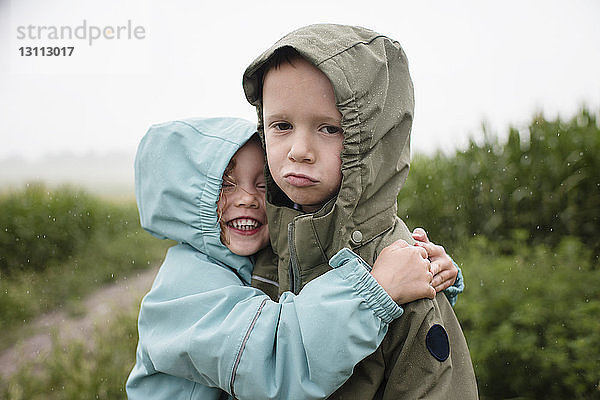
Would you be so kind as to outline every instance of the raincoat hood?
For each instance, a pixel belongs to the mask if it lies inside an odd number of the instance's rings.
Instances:
[[[344,145],[341,155],[343,180],[337,197],[315,213],[311,223],[326,256],[330,257],[342,247],[354,247],[367,242],[393,226],[397,217],[397,195],[408,174],[410,155],[410,136],[414,105],[413,87],[408,68],[407,59],[399,43],[385,36],[364,28],[329,24],[320,24],[303,27],[285,36],[251,63],[244,73],[243,85],[248,101],[256,107],[258,118],[258,129],[264,141],[261,92],[264,65],[278,48],[291,47],[328,77],[333,87],[337,107],[343,116],[341,122],[344,133]],[[267,176],[267,208],[273,246],[277,247],[279,234],[273,230],[272,222],[286,219],[282,214],[289,214],[290,200],[274,183],[271,177]],[[402,237],[411,243],[410,236],[406,230]]]
[[[169,122],[152,126],[139,144],[135,162],[135,192],[142,227],[154,236],[187,244],[216,260],[247,275],[252,272],[252,265],[248,257],[244,257],[233,254],[220,240],[220,229],[217,213],[217,205],[224,171],[234,154],[256,131],[256,124],[241,119],[231,118],[213,118],[209,119],[191,119]]]

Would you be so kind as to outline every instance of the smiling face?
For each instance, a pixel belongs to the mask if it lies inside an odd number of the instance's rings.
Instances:
[[[290,62],[284,62],[268,71],[265,76],[262,90],[263,116],[267,157],[270,173],[277,184],[292,201],[300,205],[304,212],[315,212],[326,202],[337,194],[342,180],[340,154],[343,147],[343,132],[341,128],[341,115],[336,106],[332,85],[326,76],[314,66],[302,58],[297,58]]]
[[[228,170],[223,178],[222,191],[217,206],[220,217],[223,243],[235,254],[246,256],[252,255],[269,244],[269,234],[266,216],[265,201],[265,182],[263,173],[264,165],[264,157],[262,149],[255,140],[251,140],[236,152],[230,163],[234,167]]]

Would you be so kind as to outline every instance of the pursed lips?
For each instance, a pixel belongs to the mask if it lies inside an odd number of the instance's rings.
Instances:
[[[315,184],[319,182],[318,180],[310,176],[302,174],[292,173],[285,173],[284,176],[284,180],[289,184],[293,186],[301,187],[310,186]]]

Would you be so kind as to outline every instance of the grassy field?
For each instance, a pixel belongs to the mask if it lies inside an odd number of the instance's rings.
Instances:
[[[137,343],[136,311],[115,316],[112,323],[96,330],[92,338],[93,346],[87,340],[63,342],[58,338],[54,338],[55,344],[50,354],[44,360],[26,364],[8,381],[0,382],[0,397],[7,400],[28,400],[59,399],[63,400],[88,399],[125,399],[124,385],[127,377],[135,361],[135,347]]]
[[[139,224],[135,203],[112,203],[71,188],[64,188],[58,191],[50,191],[41,185],[32,185],[19,192],[11,192],[0,197],[0,206],[4,211],[0,217],[0,244],[3,250],[0,260],[0,324],[5,327],[0,334],[0,349],[9,345],[26,330],[32,319],[43,313],[60,308],[77,314],[81,299],[98,288],[134,272],[157,264],[162,258],[169,243],[154,238],[142,230]]]

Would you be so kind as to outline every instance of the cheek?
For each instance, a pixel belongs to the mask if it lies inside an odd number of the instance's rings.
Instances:
[[[334,154],[337,156],[328,158],[329,162],[328,163],[331,171],[339,171],[339,172],[341,176],[341,165],[342,167],[341,152],[343,148],[343,147],[340,142],[339,146],[337,144],[334,146],[330,146],[326,154]]]
[[[265,216],[266,214],[266,200],[264,195],[260,198],[259,203],[260,210]]]
[[[226,197],[222,192],[221,194],[218,201],[217,202],[217,215],[218,213],[219,218],[224,214],[228,206],[228,202]]]
[[[271,164],[276,165],[283,159],[287,156],[286,147],[284,141],[280,139],[276,140],[267,140],[265,144],[265,149],[267,156],[267,161],[271,166]]]
[[[267,163],[270,165],[274,163],[275,159],[276,149],[275,151],[274,146],[269,146],[267,145],[265,150],[267,155],[266,160],[267,158]]]
[[[277,171],[280,163],[279,163],[272,154],[271,156],[267,155],[267,165],[269,172],[273,178],[277,180],[278,176]]]

